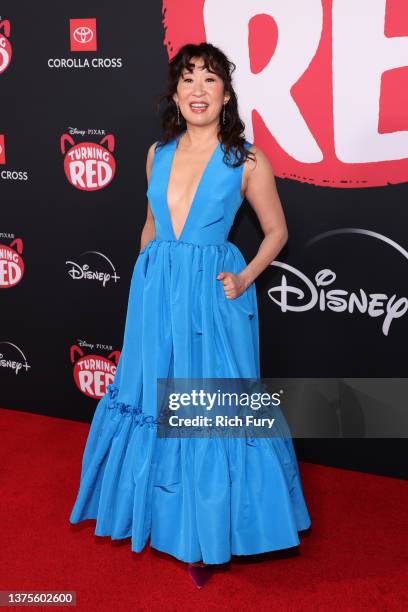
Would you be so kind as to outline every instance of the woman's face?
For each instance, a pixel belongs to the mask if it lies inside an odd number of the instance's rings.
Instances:
[[[178,103],[180,111],[187,123],[195,125],[206,125],[213,122],[219,123],[219,116],[223,106],[223,103],[229,100],[229,95],[224,93],[224,84],[222,79],[217,75],[207,70],[204,66],[204,61],[200,58],[191,58],[191,62],[195,64],[194,68],[192,72],[185,70],[180,77],[178,83],[176,92],[173,97],[174,101]]]

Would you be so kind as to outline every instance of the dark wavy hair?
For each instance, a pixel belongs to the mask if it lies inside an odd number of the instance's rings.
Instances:
[[[206,42],[198,44],[187,44],[181,47],[169,63],[168,82],[167,90],[159,96],[157,107],[160,113],[160,106],[164,100],[167,104],[161,114],[161,123],[162,133],[157,146],[162,146],[174,139],[186,129],[186,121],[180,112],[180,124],[177,123],[177,107],[172,95],[176,92],[179,80],[184,70],[192,71],[195,65],[190,62],[192,58],[201,58],[207,70],[216,74],[224,81],[224,91],[229,93],[230,98],[225,107],[225,123],[220,122],[218,137],[221,142],[224,153],[224,162],[234,167],[238,167],[249,158],[255,160],[255,155],[244,147],[245,139],[244,135],[245,125],[239,116],[238,109],[237,97],[232,85],[232,74],[236,67],[218,47]],[[236,159],[230,164],[230,155],[231,151]]]

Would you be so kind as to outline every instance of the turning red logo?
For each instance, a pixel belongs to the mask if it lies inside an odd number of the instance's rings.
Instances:
[[[88,18],[86,19],[70,19],[70,51],[97,51],[96,18]]]
[[[4,135],[0,134],[0,164],[4,165],[6,163],[5,148],[5,140]]]
[[[61,151],[65,156],[64,161],[64,168],[67,179],[76,188],[87,191],[94,191],[106,187],[112,180],[114,176],[116,168],[116,163],[112,154],[115,144],[115,140],[113,135],[106,135],[99,143],[89,142],[84,142],[76,144],[73,139],[69,134],[62,134],[60,141],[60,145]],[[65,155],[65,150],[67,142],[72,146]],[[106,142],[107,148],[101,146]]]
[[[120,351],[114,351],[109,354],[108,358],[98,355],[91,354],[86,356],[78,345],[73,345],[70,350],[70,361],[74,364],[73,375],[76,385],[80,391],[89,397],[96,399],[103,397],[107,391],[107,386],[113,382],[120,355]],[[114,358],[114,362],[110,360]]]
[[[24,272],[24,263],[21,257],[23,250],[23,241],[20,239],[14,239],[9,246],[0,244],[0,288],[9,288],[18,284],[22,279]]]
[[[11,28],[9,20],[4,20],[0,22],[0,74],[6,70],[9,65],[11,61],[12,53],[12,48],[10,43],[8,39],[10,36],[10,30]]]
[[[199,0],[193,3],[182,0],[163,0],[165,42],[170,58],[186,43],[206,40],[221,48],[237,66],[233,76],[248,140],[258,145],[268,156],[277,176],[329,187],[366,187],[406,182],[408,173],[408,117],[407,112],[408,2],[401,0],[292,0],[286,3],[275,0],[233,0]]]

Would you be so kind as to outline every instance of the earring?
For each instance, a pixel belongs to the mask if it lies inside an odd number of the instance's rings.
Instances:
[[[222,123],[225,124],[225,108],[226,102],[224,102],[223,108]]]
[[[180,125],[180,117],[179,106],[177,102],[176,101],[177,111],[177,124]]]

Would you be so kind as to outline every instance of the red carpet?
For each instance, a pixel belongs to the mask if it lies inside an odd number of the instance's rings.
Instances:
[[[94,520],[72,527],[68,521],[78,485],[82,453],[89,426],[81,423],[4,409],[0,413],[1,442],[0,471],[2,498],[0,507],[1,547],[0,590],[71,590],[77,593],[77,609],[86,611],[183,610],[223,610],[332,611],[377,610],[383,612],[408,610],[408,483],[401,480],[310,464],[300,463],[304,490],[312,521],[311,532],[302,537],[300,547],[250,560],[234,559],[228,571],[216,573],[201,591],[196,588],[189,577],[184,564],[147,546],[141,554],[130,552],[130,539],[115,541],[93,535]]]

